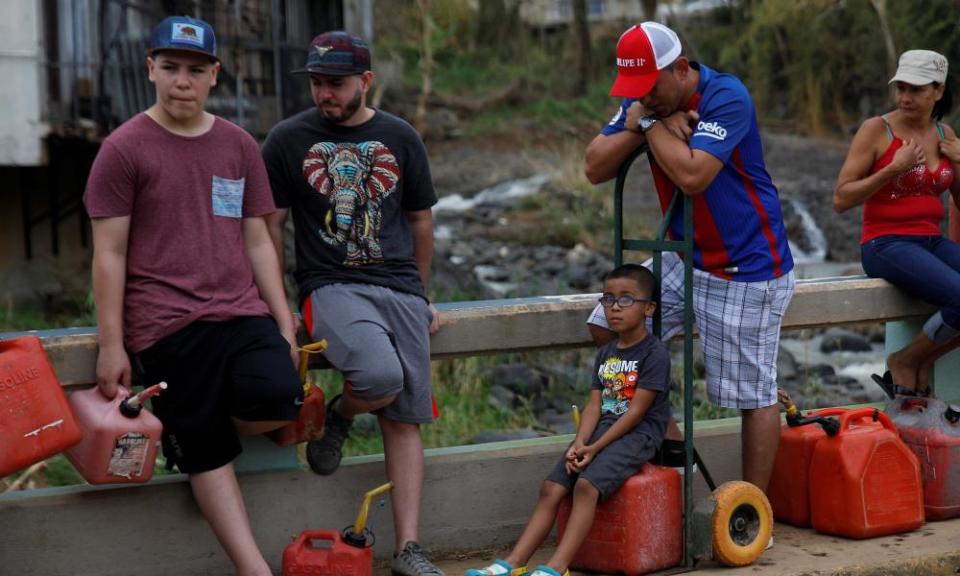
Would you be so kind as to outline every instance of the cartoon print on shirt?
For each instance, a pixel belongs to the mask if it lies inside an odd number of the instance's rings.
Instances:
[[[617,356],[611,356],[601,363],[598,373],[599,380],[602,387],[602,394],[601,413],[624,414],[628,409],[629,405],[635,394],[638,377],[638,364],[637,360],[625,361]]]
[[[313,189],[327,198],[331,206],[318,233],[325,242],[334,246],[346,246],[345,265],[351,266],[382,263],[383,255],[379,239],[382,225],[382,202],[395,191],[401,173],[395,157],[385,145],[376,141],[366,141],[358,144],[322,142],[312,145],[303,162],[303,172]]]

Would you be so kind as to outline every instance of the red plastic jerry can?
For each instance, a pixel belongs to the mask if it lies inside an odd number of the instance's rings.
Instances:
[[[810,471],[811,522],[814,529],[820,532],[854,538],[865,538],[905,532],[918,528],[924,521],[923,495],[919,464],[916,457],[900,438],[894,424],[886,414],[872,408],[860,408],[841,415],[839,431],[836,436],[820,439],[815,448]]]
[[[84,439],[66,452],[67,458],[89,484],[136,483],[146,482],[151,478],[163,427],[159,419],[148,411],[142,408],[142,402],[151,395],[157,393],[163,384],[158,384],[131,398],[142,398],[133,412],[124,407],[124,401],[130,395],[125,388],[119,387],[117,395],[111,400],[107,398],[95,387],[74,392],[70,396],[69,402],[84,433]]]
[[[372,576],[373,566],[373,551],[371,547],[358,547],[346,543],[340,532],[329,530],[306,530],[299,535],[294,542],[287,546],[283,553],[282,576]]]
[[[816,444],[827,435],[818,424],[813,423],[792,427],[785,423],[781,426],[779,446],[770,482],[767,491],[767,496],[777,521],[800,527],[810,527],[810,503],[809,492],[810,466]],[[839,416],[849,410],[842,408],[828,408],[811,412],[806,417],[818,417]]]
[[[923,398],[903,397],[890,402],[886,411],[898,428],[901,438],[917,457],[920,465],[923,487],[926,520],[939,520],[960,516],[960,409],[935,398]]]
[[[590,572],[607,573],[622,573],[632,576],[648,573],[677,565],[682,561],[682,495],[680,475],[673,468],[657,466],[648,463],[635,475],[629,478],[620,489],[597,506],[594,521],[586,538],[571,563],[571,568]],[[558,537],[563,538],[572,507],[572,497],[568,497],[561,504],[557,517]]]
[[[38,337],[34,336],[24,336],[0,341],[0,478],[56,454],[80,441],[82,433],[74,418],[60,384]]]
[[[325,396],[321,388],[308,383],[305,387],[304,401],[298,419],[293,426],[285,426],[269,434],[270,438],[279,446],[288,446],[320,438],[323,432],[326,412]]]

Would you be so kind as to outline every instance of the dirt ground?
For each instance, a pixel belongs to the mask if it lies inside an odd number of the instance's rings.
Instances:
[[[819,534],[810,529],[802,529],[780,524],[775,526],[775,545],[753,565],[737,568],[731,568],[719,565],[713,561],[701,563],[697,568],[697,573],[736,576],[763,574],[786,576],[808,576],[832,574],[854,576],[903,574],[908,575],[954,575],[960,572],[960,518],[946,521],[928,523],[913,532],[864,540],[855,540]],[[437,562],[448,576],[460,576],[466,569],[480,567],[497,555],[495,551],[483,556],[465,555]],[[553,547],[541,550],[529,564],[534,565],[546,561]],[[376,570],[377,576],[389,576],[389,568],[384,564]]]

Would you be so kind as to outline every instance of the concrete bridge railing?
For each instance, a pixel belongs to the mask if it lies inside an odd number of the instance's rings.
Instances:
[[[230,574],[230,565],[193,502],[185,475],[158,477],[146,485],[98,487],[82,486],[0,494],[0,573],[27,576],[195,575]],[[505,546],[516,537],[536,499],[539,484],[570,439],[564,436],[534,440],[428,450],[421,541],[436,550]],[[273,467],[256,456],[240,479],[258,543],[278,574],[282,549],[305,528],[340,528],[350,523],[363,492],[383,482],[382,455],[348,458],[334,476],[322,477],[292,466]],[[435,360],[512,351],[556,349],[591,345],[583,322],[599,295],[579,295],[439,304],[445,321],[431,343]],[[785,330],[863,322],[919,321],[933,311],[931,307],[907,297],[884,281],[855,277],[800,281],[784,322]],[[96,335],[93,328],[38,332],[65,388],[90,386],[95,381]],[[715,479],[722,482],[739,476],[739,419],[698,423],[695,440]],[[394,533],[386,510],[372,520],[378,536],[377,555],[389,554]],[[697,483],[698,494],[706,493],[702,482]]]

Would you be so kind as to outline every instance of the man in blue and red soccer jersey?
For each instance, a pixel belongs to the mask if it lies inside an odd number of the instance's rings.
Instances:
[[[694,309],[704,351],[708,394],[712,403],[742,411],[742,478],[766,490],[779,441],[776,370],[780,325],[794,289],[793,262],[780,209],[777,190],[766,170],[754,104],[745,86],[736,78],[685,58],[678,35],[662,24],[646,21],[627,30],[617,44],[618,75],[610,94],[624,99],[617,113],[586,149],[586,175],[593,184],[610,180],[630,153],[646,142],[653,154],[650,164],[661,205],[665,209],[676,188],[694,199]],[[683,289],[682,263],[676,254],[664,254],[662,289],[663,335],[665,341],[682,329]],[[673,239],[683,238],[682,211],[677,211],[669,226]],[[603,312],[588,321],[595,336],[604,334]]]

